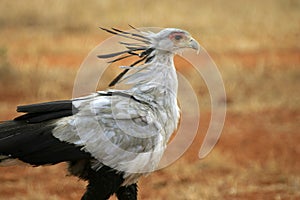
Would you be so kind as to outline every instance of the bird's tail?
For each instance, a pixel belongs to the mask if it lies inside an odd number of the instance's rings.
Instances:
[[[35,166],[49,164],[55,164],[60,162],[71,161],[76,161],[82,159],[90,158],[90,154],[87,153],[81,150],[82,146],[76,146],[76,145],[61,141],[57,138],[52,135],[52,130],[56,127],[52,120],[36,123],[28,123],[22,119],[21,121],[15,120],[7,121],[0,123],[0,166],[5,166],[15,164],[19,164],[21,160],[23,163],[27,163]]]
[[[6,121],[0,123],[0,166],[5,166],[18,164],[23,163],[19,161],[28,162],[28,156],[34,153],[39,142],[41,143],[41,137],[47,128],[40,125],[42,124],[28,124],[24,122],[18,121]]]

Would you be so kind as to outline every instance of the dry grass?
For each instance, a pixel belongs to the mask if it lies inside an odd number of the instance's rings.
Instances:
[[[171,166],[141,180],[140,199],[147,199],[276,199],[300,199],[299,144],[300,97],[299,93],[300,77],[300,45],[299,41],[300,29],[300,2],[295,0],[240,1],[236,0],[190,1],[100,1],[92,0],[84,3],[78,0],[72,1],[30,1],[18,2],[4,0],[0,2],[0,86],[0,121],[16,116],[15,107],[20,104],[70,98],[76,72],[87,53],[109,35],[97,30],[98,26],[127,28],[127,23],[139,27],[155,26],[164,27],[178,27],[189,30],[209,52],[219,68],[226,88],[228,108],[227,119],[221,139],[213,152],[205,160],[198,160],[197,155],[200,145],[200,135],[185,155]],[[48,167],[30,168],[17,167],[0,169],[0,199],[79,199],[85,184],[70,177],[64,177],[64,165]],[[180,68],[180,72],[188,77],[199,96],[203,119],[199,134],[205,134],[210,116],[209,109],[209,97],[204,83],[193,76],[193,71]]]

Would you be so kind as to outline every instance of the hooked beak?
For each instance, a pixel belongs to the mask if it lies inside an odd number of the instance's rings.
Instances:
[[[200,51],[200,46],[198,42],[193,38],[191,38],[189,42],[189,47],[196,50],[197,52],[198,55]]]

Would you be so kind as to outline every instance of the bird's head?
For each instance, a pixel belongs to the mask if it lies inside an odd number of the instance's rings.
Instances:
[[[187,48],[191,48],[197,50],[198,53],[200,49],[200,46],[198,42],[193,38],[191,36],[188,32],[180,29],[172,28],[166,28],[157,33],[148,33],[147,37],[149,38],[151,42],[150,46],[154,49],[161,51],[173,53],[176,53],[181,50]]]
[[[191,48],[197,50],[198,54],[200,50],[200,46],[198,42],[186,31],[180,29],[172,28],[166,28],[156,33],[153,32],[140,30],[130,26],[133,30],[133,32],[124,31],[114,28],[108,29],[100,27],[103,30],[110,33],[130,40],[134,42],[128,42],[120,41],[119,43],[125,46],[126,50],[118,52],[102,55],[98,55],[98,58],[104,59],[109,58],[115,58],[108,63],[112,63],[125,59],[129,57],[136,56],[140,58],[140,59],[134,62],[115,78],[108,86],[113,86],[133,67],[140,63],[148,63],[152,61],[156,56],[165,55],[175,54],[186,48]]]

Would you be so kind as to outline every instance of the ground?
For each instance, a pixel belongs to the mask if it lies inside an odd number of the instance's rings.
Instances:
[[[128,23],[138,26],[147,26],[178,27],[188,30],[208,52],[217,64],[224,81],[227,96],[224,100],[227,104],[227,114],[221,137],[212,152],[202,160],[198,159],[198,153],[211,116],[210,110],[209,95],[204,83],[193,76],[193,72],[186,62],[176,58],[175,62],[179,72],[189,79],[200,101],[201,117],[198,133],[192,144],[182,157],[170,166],[141,179],[139,183],[139,198],[148,200],[153,199],[197,200],[232,199],[268,199],[281,200],[300,199],[300,133],[300,97],[299,93],[300,79],[300,56],[299,35],[300,5],[298,1],[254,1],[242,3],[236,0],[228,1],[225,5],[222,1],[214,0],[209,3],[200,1],[187,1],[181,4],[170,1],[161,2],[159,9],[149,2],[130,1],[126,9],[122,8],[123,1],[97,3],[93,1],[87,5],[81,5],[79,1],[54,1],[50,3],[33,1],[19,5],[10,1],[2,1],[0,8],[0,91],[0,121],[10,119],[18,115],[15,111],[16,105],[53,100],[71,98],[73,85],[77,70],[85,57],[92,49],[110,35],[97,30],[97,26],[115,26],[126,29]],[[71,176],[67,176],[65,163],[60,165],[41,167],[17,166],[0,168],[0,199],[19,200],[66,199],[80,199],[87,183]],[[114,76],[108,72],[103,82],[107,83]]]

